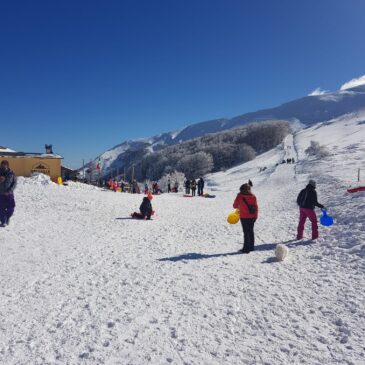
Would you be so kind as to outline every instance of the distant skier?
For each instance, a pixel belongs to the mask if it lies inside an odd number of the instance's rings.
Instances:
[[[134,212],[131,216],[134,218],[141,219],[145,219],[149,220],[151,219],[151,215],[154,213],[153,210],[152,205],[150,201],[151,198],[152,200],[152,195],[149,195],[149,197],[144,197],[141,205],[140,206],[140,213]]]
[[[233,204],[234,209],[239,209],[240,213],[240,219],[244,235],[244,243],[243,248],[240,252],[247,254],[254,250],[254,245],[255,241],[254,234],[254,224],[258,216],[258,209],[257,200],[255,195],[251,193],[251,187],[249,183],[245,183],[240,188],[240,192],[237,196]]]
[[[311,222],[312,226],[312,240],[317,239],[319,235],[318,230],[317,217],[315,211],[315,206],[324,209],[324,206],[317,201],[316,184],[315,180],[309,180],[309,181],[305,189],[301,190],[297,198],[297,203],[299,207],[300,211],[300,216],[299,223],[297,229],[297,240],[301,240],[303,238],[303,234],[305,222],[308,217]]]
[[[193,198],[195,195],[196,197],[196,190],[197,184],[194,178],[193,180],[192,178],[191,183],[191,189]]]
[[[204,183],[204,181],[202,177],[201,176],[199,180],[198,181],[198,185],[197,183],[198,189],[198,195],[201,196],[203,195]]]
[[[9,224],[15,208],[15,201],[13,192],[16,186],[17,180],[14,172],[10,169],[8,160],[3,160],[0,165],[0,226],[3,227]]]

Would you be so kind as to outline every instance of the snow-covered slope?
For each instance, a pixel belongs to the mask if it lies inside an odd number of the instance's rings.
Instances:
[[[150,152],[162,145],[170,145],[205,135],[205,134],[219,132],[238,127],[251,122],[274,120],[287,120],[291,122],[298,121],[305,125],[310,125],[329,120],[353,112],[360,110],[365,108],[365,84],[355,87],[334,92],[308,96],[286,103],[275,108],[267,109],[249,113],[229,119],[218,119],[194,124],[178,130],[139,140],[130,140],[112,148],[101,155],[101,159],[103,162],[103,173],[106,174],[111,170],[116,170],[124,167],[124,154],[130,151],[142,150],[145,149]]]
[[[365,114],[358,113],[307,128],[287,138],[282,145],[250,162],[227,171],[209,176],[207,191],[216,195],[216,199],[184,198],[181,193],[155,196],[152,202],[157,214],[152,221],[128,220],[130,212],[138,209],[143,196],[109,192],[85,185],[58,186],[41,176],[20,180],[16,193],[17,208],[10,227],[0,229],[0,363],[8,365],[32,364],[210,364],[338,364],[364,365],[365,299],[365,193],[348,194],[346,188],[357,184],[357,169],[365,170]],[[333,227],[321,227],[318,242],[290,241],[295,237],[298,213],[294,199],[310,178],[317,180],[319,201],[327,207],[335,222]],[[229,226],[225,218],[232,210],[232,204],[239,187],[248,178],[252,179],[259,204],[259,218],[256,224],[256,251],[248,255],[236,253],[243,243],[240,224]],[[321,161],[303,154],[313,139],[327,146],[331,154]],[[280,264],[273,259],[276,243],[284,243],[289,247],[289,257]],[[276,164],[286,157],[295,157],[296,164]]]

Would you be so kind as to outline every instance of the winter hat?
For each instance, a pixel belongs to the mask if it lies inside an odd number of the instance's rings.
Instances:
[[[313,180],[309,180],[308,184],[310,185],[314,188],[316,188],[316,182]]]

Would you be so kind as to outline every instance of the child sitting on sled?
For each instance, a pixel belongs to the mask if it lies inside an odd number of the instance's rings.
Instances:
[[[148,197],[144,197],[141,205],[140,206],[140,213],[135,212],[131,214],[132,218],[143,219],[151,220],[150,219],[152,214],[153,216],[154,212],[152,209],[151,201],[149,200],[152,200],[152,195],[150,194],[149,193]]]

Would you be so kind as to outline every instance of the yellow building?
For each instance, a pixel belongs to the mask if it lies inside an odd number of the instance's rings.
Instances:
[[[16,152],[6,148],[0,146],[0,161],[5,160],[9,161],[10,169],[18,176],[22,176],[27,177],[31,176],[34,172],[39,172],[50,176],[53,181],[57,181],[57,178],[61,176],[61,163],[62,157],[49,151],[46,151],[51,153],[34,153]]]

